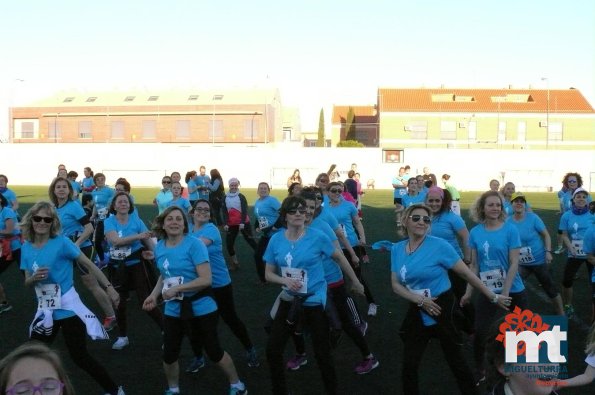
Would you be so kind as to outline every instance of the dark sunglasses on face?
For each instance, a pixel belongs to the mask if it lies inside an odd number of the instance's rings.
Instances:
[[[53,218],[51,217],[44,217],[36,215],[32,217],[32,218],[34,222],[38,223],[42,221],[46,223],[47,224],[49,224],[53,222]]]
[[[426,224],[430,224],[431,222],[431,217],[427,216],[422,216],[417,214],[415,215],[410,215],[409,218],[415,223],[419,222],[421,219]]]
[[[330,189],[329,192],[334,193],[342,193],[342,189]]]
[[[568,183],[575,183],[578,181],[576,180],[568,180]]]
[[[298,214],[305,215],[306,213],[306,209],[292,209],[287,211],[287,214],[294,215]]]
[[[173,181],[164,180],[163,179],[162,184],[171,184],[172,182]]]

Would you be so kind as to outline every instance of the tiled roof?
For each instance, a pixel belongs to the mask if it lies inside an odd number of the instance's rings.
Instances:
[[[355,116],[355,122],[376,122],[376,110],[373,105],[367,106],[338,106],[334,105],[333,108],[332,124],[337,124],[345,122],[349,109],[349,108],[353,108]]]
[[[548,111],[548,89],[473,89],[443,88],[402,89],[379,88],[378,93],[380,111],[385,112],[523,112],[544,113]],[[550,89],[549,94],[549,112],[554,113],[593,113],[594,109],[577,89]]]

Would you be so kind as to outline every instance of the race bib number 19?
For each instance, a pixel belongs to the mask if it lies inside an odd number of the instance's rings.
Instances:
[[[494,269],[496,270],[491,270],[480,272],[480,278],[486,287],[496,293],[501,293],[506,277],[506,272],[502,269]]]

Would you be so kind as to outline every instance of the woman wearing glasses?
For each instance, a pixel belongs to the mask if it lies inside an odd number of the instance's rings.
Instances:
[[[164,176],[162,179],[162,189],[158,193],[154,199],[153,204],[157,206],[158,210],[158,214],[161,214],[168,206],[169,202],[173,199],[173,195],[171,189],[172,183],[172,179],[168,176]]]
[[[519,256],[521,245],[520,235],[516,227],[506,222],[502,198],[499,192],[493,191],[487,191],[481,195],[471,210],[471,216],[478,224],[470,231],[469,246],[471,250],[471,261],[470,268],[484,283],[493,292],[499,295],[512,298],[511,310],[517,306],[522,309],[527,308],[528,298],[523,282],[518,272]],[[474,354],[476,366],[476,378],[478,383],[485,380],[485,347],[487,333],[492,322],[505,313],[489,298],[478,297],[475,302],[475,327]],[[473,289],[467,285],[467,291],[460,302],[464,305],[471,300]]]
[[[329,325],[324,311],[327,294],[327,285],[322,261],[339,253],[329,238],[318,230],[305,227],[306,202],[300,197],[287,197],[281,205],[280,217],[286,229],[278,232],[272,236],[264,256],[266,264],[265,275],[268,282],[282,285],[284,291],[273,322],[266,349],[274,395],[284,395],[288,393],[283,360],[284,348],[290,336],[296,330],[295,325],[298,321],[309,328],[315,354],[322,377],[326,393],[337,394],[337,379],[332,359],[329,338]]]
[[[560,215],[572,210],[573,204],[573,195],[575,191],[583,186],[583,180],[580,174],[572,172],[565,175],[562,181],[563,186],[562,191],[558,195],[560,203]],[[561,254],[565,249],[562,237],[562,231],[558,229],[558,246],[554,253],[557,254]],[[588,195],[587,204],[591,201],[591,197]]]
[[[112,350],[121,350],[129,345],[129,340],[127,336],[127,305],[125,297],[130,289],[134,289],[141,304],[147,297],[153,288],[154,284],[142,258],[150,259],[151,253],[143,253],[143,247],[152,251],[154,247],[154,243],[151,238],[151,233],[147,228],[138,215],[132,215],[135,209],[130,195],[125,192],[118,192],[114,197],[110,205],[110,213],[114,213],[105,222],[105,237],[108,242],[110,259],[108,269],[110,277],[116,289],[123,299],[117,308],[116,313],[119,335],[116,341],[112,346]],[[147,313],[162,331],[163,325],[163,317],[159,309],[155,309]]]
[[[331,182],[326,190],[329,192],[329,203],[325,208],[335,217],[342,229],[342,232],[346,237],[350,245],[355,252],[360,262],[365,253],[363,247],[366,243],[366,238],[363,226],[357,212],[355,205],[347,201],[342,198],[343,188],[339,182]],[[348,250],[344,249],[344,253],[351,265],[358,278],[364,287],[365,294],[368,305],[368,316],[376,316],[378,306],[375,301],[368,286],[363,278],[362,268],[358,261],[354,263]]]
[[[393,291],[410,302],[408,311],[401,327],[400,332],[404,345],[402,378],[403,382],[403,393],[408,394],[419,394],[418,372],[425,348],[432,337],[438,338],[449,366],[456,378],[461,394],[477,394],[477,388],[471,371],[463,355],[462,342],[454,321],[457,306],[447,271],[452,270],[494,303],[504,308],[510,304],[510,298],[496,294],[490,290],[473,274],[454,249],[444,240],[427,234],[431,223],[431,211],[426,205],[416,204],[407,208],[403,214],[403,225],[407,239],[393,245],[391,252],[391,280]]]
[[[189,235],[189,227],[186,213],[179,206],[167,207],[155,220],[152,228],[159,240],[153,254],[160,273],[157,283],[150,294],[144,300],[143,309],[150,312],[157,311],[157,302],[160,295],[165,301],[165,313],[163,333],[163,364],[169,387],[165,395],[179,394],[179,368],[178,359],[186,325],[191,326],[191,336],[200,338],[210,359],[220,367],[229,379],[231,395],[247,394],[244,384],[239,380],[232,358],[220,347],[217,334],[218,306],[212,296],[211,282],[213,277],[207,249],[202,241]]]
[[[121,395],[125,392],[115,384],[106,371],[88,352],[86,344],[87,334],[93,339],[107,339],[108,335],[94,314],[85,307],[74,287],[72,261],[74,260],[92,274],[106,291],[114,305],[119,304],[119,296],[102,272],[89,260],[71,240],[60,234],[61,226],[57,212],[51,203],[42,201],[35,204],[23,217],[21,230],[26,241],[22,247],[21,268],[25,273],[25,285],[34,288],[38,302],[38,309],[30,328],[30,338],[49,344],[53,342],[61,329],[69,353],[75,364],[85,371],[103,388],[104,392],[114,395]]]
[[[9,395],[34,394],[38,391],[42,395],[74,395],[75,393],[67,374],[58,355],[43,343],[29,342],[18,347],[3,358],[0,362],[0,393]]]

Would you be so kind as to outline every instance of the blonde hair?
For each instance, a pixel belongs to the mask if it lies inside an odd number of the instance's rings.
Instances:
[[[409,221],[409,217],[414,210],[419,209],[425,210],[428,216],[432,217],[432,212],[430,208],[426,205],[421,203],[417,203],[410,206],[406,208],[403,212],[401,216],[402,228],[397,232],[402,236],[409,237],[407,229],[407,224]]]
[[[486,219],[484,207],[486,202],[487,198],[494,196],[498,197],[501,204],[501,212],[497,220],[504,221],[505,217],[504,206],[502,198],[498,191],[491,191],[484,192],[473,204],[470,209],[470,215],[473,220],[477,223],[484,223]]]
[[[33,217],[37,215],[40,211],[45,210],[49,213],[53,220],[50,227],[50,238],[54,238],[61,233],[61,224],[57,212],[52,203],[45,201],[41,201],[34,204],[23,217],[21,222],[19,225],[24,238],[26,241],[34,242],[36,236],[33,225]]]

